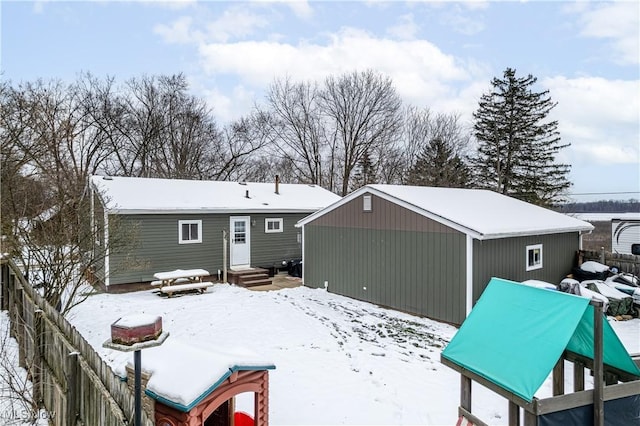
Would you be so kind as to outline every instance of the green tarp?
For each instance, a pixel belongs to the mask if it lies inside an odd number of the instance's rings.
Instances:
[[[499,386],[528,401],[532,401],[535,393],[550,373],[565,349],[593,358],[593,310],[589,299],[569,294],[527,286],[500,278],[492,278],[481,297],[452,340],[442,353],[442,357],[481,376]],[[603,320],[604,363],[640,377],[640,371],[634,363],[608,322]]]

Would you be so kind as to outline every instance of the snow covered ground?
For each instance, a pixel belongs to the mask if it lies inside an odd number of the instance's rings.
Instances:
[[[97,294],[73,309],[68,318],[110,365],[119,370],[132,359],[132,353],[122,353],[102,348],[103,342],[109,338],[110,324],[125,315],[142,313],[162,316],[164,330],[170,332],[169,338],[209,350],[238,351],[249,349],[275,364],[277,369],[270,371],[270,420],[273,425],[334,424],[392,424],[451,425],[456,423],[460,376],[439,362],[440,352],[457,330],[452,326],[382,308],[329,293],[303,287],[270,292],[256,292],[229,285],[216,285],[202,295],[162,298],[150,291],[126,294]],[[507,402],[474,383],[472,411],[489,424],[508,424]],[[640,352],[640,320],[612,323],[630,352]],[[548,378],[536,396],[551,396],[551,382]],[[239,409],[252,412],[251,399],[239,398]],[[180,359],[167,359],[167,368],[180,364]],[[587,375],[587,386],[592,379]]]
[[[12,426],[31,425],[48,425],[48,414],[43,410],[35,411],[31,409],[30,402],[32,395],[32,384],[27,379],[27,371],[18,365],[18,344],[9,334],[9,319],[7,311],[0,311],[0,425]]]

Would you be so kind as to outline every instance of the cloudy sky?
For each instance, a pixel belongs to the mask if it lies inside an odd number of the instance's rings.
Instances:
[[[469,125],[480,95],[489,90],[491,77],[500,76],[506,67],[515,68],[520,76],[531,74],[538,78],[537,90],[549,90],[551,98],[559,103],[551,117],[558,120],[563,142],[571,143],[559,160],[572,163],[573,200],[640,198],[640,6],[638,2],[558,2],[554,1],[492,2],[309,1],[197,2],[187,0],[175,2],[74,1],[0,2],[2,24],[1,57],[2,78],[16,82],[38,78],[72,80],[81,72],[88,71],[98,76],[113,76],[119,81],[145,74],[185,73],[195,94],[206,99],[222,125],[249,112],[254,104],[263,101],[265,88],[277,77],[289,76],[297,81],[316,80],[354,70],[374,69],[391,77],[404,102],[438,112],[457,112]]]

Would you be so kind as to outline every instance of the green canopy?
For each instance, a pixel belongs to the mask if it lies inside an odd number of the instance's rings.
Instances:
[[[498,278],[492,278],[481,297],[454,337],[442,353],[442,357],[481,376],[499,386],[528,401],[532,401],[534,396],[566,349],[593,359],[593,320],[594,312],[589,299],[565,293],[528,286]],[[608,322],[603,320],[604,363],[634,375],[640,376],[640,372]]]

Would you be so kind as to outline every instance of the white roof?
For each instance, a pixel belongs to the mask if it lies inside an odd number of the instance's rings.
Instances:
[[[317,185],[297,184],[279,184],[279,194],[275,194],[275,183],[250,183],[146,178],[93,176],[90,181],[101,196],[106,209],[111,213],[143,214],[148,213],[221,213],[298,212],[307,213],[314,212],[340,199],[340,197]]]
[[[328,207],[313,214],[300,221],[297,225],[304,225],[361,195],[368,192],[409,209],[424,216],[440,222],[478,239],[492,239],[506,237],[571,232],[591,231],[594,227],[589,223],[488,190],[373,184],[361,188]]]

